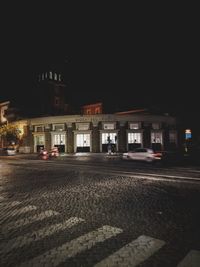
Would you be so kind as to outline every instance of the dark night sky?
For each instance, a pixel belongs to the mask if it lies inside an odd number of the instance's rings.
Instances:
[[[12,13],[2,19],[4,23],[1,32],[1,76],[0,99],[11,99],[13,105],[22,105],[25,99],[29,99],[35,86],[34,81],[37,72],[44,66],[50,66],[50,64],[58,64],[64,74],[67,85],[67,102],[76,105],[88,104],[97,101],[103,101],[110,111],[126,110],[136,107],[149,107],[160,108],[166,111],[187,115],[200,114],[200,109],[198,93],[199,89],[199,32],[195,15],[175,11],[170,13],[148,13],[148,9],[130,12],[128,7],[121,10],[103,9],[103,13],[94,8],[95,12],[80,16],[81,12],[74,17],[70,14],[69,9],[61,14],[55,10],[47,13],[40,11],[36,14],[29,6],[29,11],[16,15],[14,8]]]

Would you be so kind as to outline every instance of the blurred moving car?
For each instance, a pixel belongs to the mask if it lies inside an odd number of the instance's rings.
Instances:
[[[127,153],[123,153],[122,158],[125,159],[139,160],[140,161],[153,162],[160,161],[162,158],[162,153],[160,152],[154,152],[153,149],[147,148],[136,148],[135,150],[126,152]]]
[[[48,151],[44,148],[40,149],[40,150],[37,156],[38,159],[46,160],[49,159],[49,155]]]
[[[6,150],[6,154],[9,155],[16,155],[16,151],[17,152],[15,147],[8,147]]]
[[[49,154],[50,158],[55,158],[59,156],[59,152],[58,147],[54,147],[50,150]]]

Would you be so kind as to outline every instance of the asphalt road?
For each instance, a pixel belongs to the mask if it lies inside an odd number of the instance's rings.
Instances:
[[[0,222],[1,226],[0,243],[0,266],[71,266],[93,266],[98,267],[107,266],[171,267],[175,266],[200,267],[200,168],[191,166],[164,166],[160,164],[154,165],[129,161],[123,161],[116,157],[78,157],[61,157],[55,160],[44,161],[33,158],[5,157],[0,157]]]

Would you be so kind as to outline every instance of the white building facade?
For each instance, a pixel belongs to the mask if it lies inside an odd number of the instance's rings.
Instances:
[[[151,147],[157,150],[165,150],[175,148],[178,146],[178,136],[177,123],[175,118],[170,116],[146,115],[127,115],[105,114],[98,114],[94,115],[70,115],[32,118],[27,120],[27,134],[24,138],[24,143],[29,146],[31,152],[38,152],[40,148],[45,148],[48,150],[55,146],[59,147],[59,151],[65,153],[88,152],[108,152],[108,146],[110,146],[114,152],[122,152],[132,150],[137,147]]]

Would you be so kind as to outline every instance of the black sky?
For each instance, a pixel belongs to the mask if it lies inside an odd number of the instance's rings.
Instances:
[[[11,13],[9,9],[2,20],[3,24],[1,35],[1,80],[0,99],[11,99],[13,105],[22,103],[30,97],[35,87],[35,78],[38,72],[44,67],[48,67],[54,64],[59,66],[65,78],[67,86],[67,102],[76,105],[86,104],[97,101],[103,101],[110,111],[118,111],[138,107],[150,107],[159,108],[169,112],[187,115],[200,114],[200,109],[198,93],[199,89],[199,35],[198,22],[195,16],[187,10],[173,9],[168,12],[164,12],[161,6],[160,12],[154,11],[149,12],[148,7],[137,9],[119,6],[118,9],[89,7],[94,8],[92,13],[87,11],[71,14],[69,9],[61,13],[56,10],[47,11],[30,7],[25,11],[17,12],[13,9]]]

